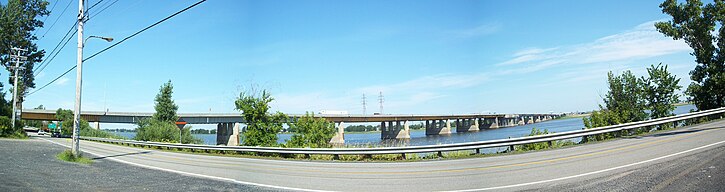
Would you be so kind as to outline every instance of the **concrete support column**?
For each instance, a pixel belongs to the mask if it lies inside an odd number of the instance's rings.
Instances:
[[[93,128],[100,130],[100,122],[93,122]]]
[[[529,120],[525,123],[527,124],[531,124],[535,123],[534,120],[534,116],[529,116],[527,119]]]
[[[328,142],[334,146],[340,146],[344,145],[344,122],[340,122],[337,127],[337,132],[335,136]],[[334,122],[333,125],[334,127]]]
[[[488,127],[494,129],[499,128],[499,124],[498,117],[495,117],[492,124]]]

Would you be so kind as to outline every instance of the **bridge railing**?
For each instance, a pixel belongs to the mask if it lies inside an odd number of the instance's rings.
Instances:
[[[127,140],[101,138],[87,137],[81,137],[81,139],[95,141],[128,145],[153,147],[173,149],[208,150],[242,152],[271,153],[280,154],[310,154],[333,155],[368,155],[391,154],[444,152],[466,150],[475,150],[489,148],[508,147],[519,145],[554,141],[586,137],[601,134],[625,131],[672,123],[676,126],[683,121],[696,120],[696,118],[722,114],[725,114],[725,107],[723,108],[713,109],[667,117],[623,124],[602,127],[541,135],[514,138],[461,143],[434,145],[395,147],[369,148],[291,148],[269,147],[241,146],[219,146],[188,144],[181,144]]]

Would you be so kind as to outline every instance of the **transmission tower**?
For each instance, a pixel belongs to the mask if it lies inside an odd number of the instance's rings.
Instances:
[[[383,108],[384,98],[382,92],[383,91],[379,92],[379,98],[378,98],[380,106],[380,113],[382,116],[383,112]]]
[[[367,114],[366,113],[366,97],[364,93],[363,92],[362,99],[363,111],[363,115]]]

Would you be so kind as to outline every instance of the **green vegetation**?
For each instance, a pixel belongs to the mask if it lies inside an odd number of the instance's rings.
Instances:
[[[306,113],[306,115],[302,117],[294,123],[290,124],[290,129],[293,134],[291,138],[285,145],[285,147],[289,147],[302,148],[306,147],[315,148],[327,148],[332,146],[328,143],[334,135],[336,131],[334,123],[330,122],[323,118],[315,118],[313,113]]]
[[[218,130],[212,129],[213,130],[199,129],[195,129],[190,131],[192,135],[193,134],[216,134],[216,131]]]
[[[125,138],[105,131],[92,128],[86,120],[81,119],[80,126],[79,125],[80,131],[80,136],[93,137],[110,138],[119,139],[123,139]],[[55,116],[62,124],[61,135],[72,135],[73,123],[73,111],[66,109],[57,109]]]
[[[173,90],[173,86],[169,80],[168,82],[162,85],[159,92],[155,98],[155,107],[156,112],[154,113],[152,118],[142,119],[138,124],[137,133],[134,139],[141,141],[166,142],[177,142],[199,144],[204,142],[200,139],[192,137],[190,130],[193,127],[189,126],[184,127],[181,131],[181,139],[179,135],[180,129],[174,124],[178,119],[177,113],[178,107],[174,102],[172,98]]]
[[[18,95],[19,103],[22,104],[23,100],[28,93],[29,88],[35,88],[34,77],[34,64],[41,62],[45,54],[45,50],[39,50],[35,42],[38,38],[33,34],[36,29],[44,26],[43,20],[38,19],[51,14],[47,9],[49,2],[42,0],[10,0],[4,5],[0,4],[0,40],[0,61],[7,70],[11,72],[11,61],[12,47],[18,47],[29,50],[22,56],[27,56],[27,60],[20,66],[25,68],[20,74],[21,77],[18,83]],[[11,85],[14,80],[12,76],[8,76],[8,81]]]
[[[247,92],[241,92],[240,95],[235,102],[236,109],[242,111],[244,119],[247,121],[247,128],[243,135],[243,145],[250,146],[277,146],[277,135],[282,129],[283,123],[287,121],[287,116],[281,112],[277,112],[273,114],[269,113],[269,104],[273,99],[268,91],[264,90],[260,92],[251,91]]]
[[[608,72],[608,79],[609,91],[603,99],[606,106],[599,105],[600,110],[592,112],[591,116],[583,118],[584,124],[586,128],[592,128],[646,120],[648,117],[659,118],[673,115],[672,112],[675,108],[673,105],[679,101],[678,96],[675,92],[680,88],[677,84],[680,80],[667,71],[667,66],[658,65],[653,65],[647,69],[649,77],[636,78],[631,71],[626,71],[620,76],[614,76],[612,72]],[[602,140],[615,137],[612,133],[607,133],[594,136],[590,136],[582,141]],[[649,114],[644,110],[650,110]],[[650,131],[648,130],[637,130],[640,131]]]
[[[83,157],[82,154],[77,157],[72,154],[71,150],[66,150],[56,155],[56,157],[57,159],[69,162],[84,164],[90,164],[94,162],[90,159],[86,157]]]
[[[365,125],[349,125],[351,126],[346,126],[344,129],[345,132],[366,132],[379,131],[379,126]]]
[[[573,145],[576,143],[569,141],[553,141],[549,142],[543,142],[520,145],[521,146],[515,146],[515,150],[518,151],[528,151],[541,150],[545,149],[562,147],[563,146]],[[542,130],[537,128],[533,128],[528,136],[533,136],[550,134],[547,129]]]
[[[689,101],[693,102],[699,110],[704,110],[717,108],[725,106],[725,56],[725,28],[722,27],[725,20],[725,2],[719,1],[705,5],[699,0],[689,0],[685,3],[679,3],[675,0],[666,0],[658,7],[662,8],[662,12],[673,17],[671,21],[657,22],[655,26],[659,32],[676,40],[684,40],[693,50],[692,54],[698,64],[690,73],[692,82],[685,91]]]
[[[647,102],[646,107],[651,111],[649,116],[653,119],[675,115],[671,112],[677,107],[673,105],[679,102],[679,95],[674,92],[682,88],[678,84],[680,79],[669,73],[666,65],[662,67],[661,63],[656,66],[652,65],[647,71],[650,78],[643,79],[644,87],[644,98]]]

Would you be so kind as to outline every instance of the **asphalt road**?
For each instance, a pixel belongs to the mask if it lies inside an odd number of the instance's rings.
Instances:
[[[269,191],[273,189],[209,179],[195,177],[163,171],[144,168],[118,162],[107,159],[100,159],[96,156],[90,155],[89,157],[94,158],[94,163],[87,165],[66,162],[56,159],[55,155],[68,148],[39,139],[18,140],[0,139],[0,191],[6,192],[23,191]]]
[[[321,162],[266,160],[185,154],[127,147],[101,143],[82,141],[81,146],[84,151],[98,156],[103,160],[112,160],[156,170],[165,170],[171,175],[182,174],[194,179],[187,180],[206,180],[210,179],[247,186],[252,185],[266,187],[261,189],[351,191],[478,191],[483,190],[506,191],[695,191],[725,191],[725,140],[725,121],[710,123],[648,136],[622,139],[561,149],[483,158],[413,162],[377,163]],[[52,138],[50,142],[69,145],[69,140]],[[124,178],[127,171],[113,174]],[[209,188],[217,188],[212,184]]]

